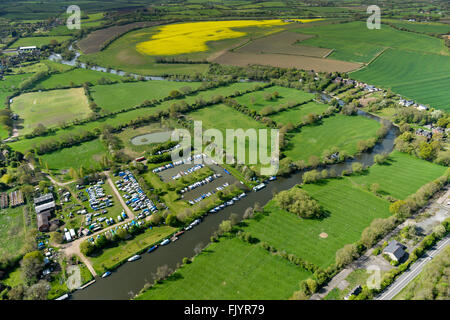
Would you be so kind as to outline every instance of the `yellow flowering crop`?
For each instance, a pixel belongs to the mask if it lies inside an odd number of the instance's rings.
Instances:
[[[158,29],[158,33],[152,36],[151,40],[139,43],[136,47],[139,52],[149,55],[173,55],[196,52],[207,51],[208,49],[207,42],[241,37],[247,34],[244,32],[232,30],[231,28],[237,28],[257,26],[264,27],[288,24],[280,20],[234,20],[232,21],[213,21],[173,24],[163,26]],[[297,19],[303,22],[309,22],[315,19],[305,20]]]

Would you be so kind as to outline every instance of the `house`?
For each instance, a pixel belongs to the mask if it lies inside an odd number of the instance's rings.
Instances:
[[[399,103],[399,104],[403,106],[408,107],[412,106],[414,103],[414,101],[412,100],[401,99]]]
[[[395,240],[392,240],[388,245],[383,251],[384,254],[388,255],[391,259],[395,261],[399,261],[403,258],[406,253],[405,251],[406,247],[402,244]]]
[[[336,77],[333,81],[334,83],[339,84],[344,80],[340,77]]]
[[[424,111],[429,110],[427,109],[429,108],[424,105],[420,104],[415,108],[421,111]]]
[[[430,140],[432,138],[433,134],[431,131],[425,130],[420,128],[416,130],[415,134],[418,135],[423,136],[427,138],[427,140]]]

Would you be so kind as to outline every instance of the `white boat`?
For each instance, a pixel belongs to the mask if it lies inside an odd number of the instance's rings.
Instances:
[[[138,260],[139,258],[140,260],[140,255],[135,255],[133,256],[126,261],[131,262]]]
[[[111,272],[109,271],[105,272],[102,276],[102,278],[105,278],[109,276],[110,274],[111,276]]]
[[[165,239],[165,240],[161,242],[161,245],[165,245],[169,243],[171,241],[169,239]]]

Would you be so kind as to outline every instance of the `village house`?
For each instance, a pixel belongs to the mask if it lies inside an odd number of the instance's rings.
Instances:
[[[412,100],[401,99],[399,102],[399,104],[406,107],[410,107],[410,106],[414,105],[414,101]]]
[[[399,261],[405,256],[406,252],[405,250],[406,248],[404,245],[399,242],[393,239],[383,251],[383,253],[387,255],[393,260],[398,262]]]
[[[432,138],[433,134],[431,131],[425,130],[421,128],[418,129],[414,132],[416,133],[414,134],[422,136],[426,138],[428,139],[426,140],[430,140]]]

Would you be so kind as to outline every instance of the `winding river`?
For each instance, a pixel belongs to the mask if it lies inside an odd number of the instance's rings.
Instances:
[[[103,299],[129,299],[140,291],[146,282],[153,283],[153,275],[159,266],[167,265],[174,270],[184,257],[191,257],[195,255],[194,250],[199,244],[206,245],[210,242],[210,238],[221,222],[229,217],[231,213],[237,213],[242,220],[245,209],[254,206],[257,201],[261,205],[265,205],[272,197],[273,192],[277,192],[288,189],[302,182],[302,170],[286,178],[280,178],[267,184],[267,187],[258,192],[252,192],[231,207],[227,207],[218,213],[206,216],[201,223],[181,236],[180,240],[159,248],[150,254],[144,253],[140,260],[130,263],[126,263],[117,269],[107,279],[97,278],[95,283],[85,289],[76,291],[72,294],[71,299],[84,299],[88,300]],[[394,141],[398,134],[397,127],[391,126],[386,136],[370,152],[359,155],[352,159],[342,163],[325,166],[327,170],[334,169],[339,175],[344,170],[351,170],[351,164],[356,161],[363,163],[366,167],[374,164],[374,156],[383,152],[390,153],[394,146]],[[381,122],[386,121],[359,110],[359,115],[371,118]]]

